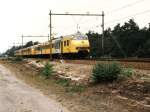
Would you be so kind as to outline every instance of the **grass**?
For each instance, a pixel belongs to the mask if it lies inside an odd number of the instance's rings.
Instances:
[[[84,92],[86,88],[84,85],[72,85],[67,88],[66,89],[67,93],[68,92],[77,93],[75,92],[79,93]]]
[[[65,91],[68,92],[75,93],[73,92],[78,92],[81,93],[82,92],[87,88],[83,85],[71,84],[70,80],[66,79],[59,79],[55,81],[56,83],[57,84],[58,84],[64,87]]]
[[[65,79],[58,79],[57,81],[56,79],[56,84],[58,84],[64,87],[66,87],[70,86],[70,84],[69,80]]]
[[[134,73],[133,69],[131,68],[123,68],[121,72],[120,78],[121,77],[126,78],[127,77],[131,77]]]
[[[9,59],[11,63],[16,63],[24,61],[23,60],[23,58],[18,56],[16,57],[8,58],[8,61]]]

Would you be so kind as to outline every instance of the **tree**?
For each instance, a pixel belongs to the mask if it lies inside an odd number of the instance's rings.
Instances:
[[[37,41],[32,44],[35,45],[39,44],[39,42]]]
[[[33,41],[31,41],[27,42],[24,46],[24,48],[28,47],[33,46]]]
[[[5,52],[6,55],[10,56],[14,56],[14,53],[17,48],[18,47],[14,46],[12,47]]]
[[[14,46],[12,47],[5,52],[4,54],[8,55],[9,56],[14,56],[14,52],[17,50],[22,49],[22,46]],[[40,43],[38,41],[34,42],[30,41],[26,43],[23,47],[24,48],[25,48],[35,45]]]
[[[126,22],[122,25],[118,24],[112,29],[109,28],[104,31],[104,52],[105,56],[120,57],[149,57],[150,52],[149,48],[150,48],[150,27],[147,28],[145,27],[141,29],[139,27],[136,22],[132,19],[131,19],[127,22]],[[98,57],[102,56],[102,46],[101,48],[102,35],[100,34],[89,31],[87,34],[88,35],[91,49],[91,51],[90,55],[95,56],[93,57]]]
[[[131,19],[127,22],[125,22],[123,26],[119,26],[121,25],[119,24],[115,26],[113,32],[112,30],[113,34],[111,35],[115,35],[116,38],[115,38],[118,43],[121,47],[121,51],[118,49],[116,45],[115,45],[113,49],[114,49],[113,54],[115,54],[117,56],[123,56],[123,51],[124,52],[124,56],[125,55],[129,57],[134,56],[134,54],[137,49],[139,45],[139,38],[141,37],[139,33],[139,26],[135,23],[133,19]]]
[[[102,54],[101,39],[102,35],[101,35],[97,33],[95,33],[91,31],[90,30],[87,34],[90,44],[90,49],[91,53],[90,51],[90,56],[95,57],[100,57]]]

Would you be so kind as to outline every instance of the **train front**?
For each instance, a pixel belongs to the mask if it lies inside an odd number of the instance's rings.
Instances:
[[[87,57],[89,54],[90,50],[90,46],[88,38],[88,36],[79,32],[78,31],[75,35],[74,34],[71,42],[73,50],[76,52],[78,57]]]

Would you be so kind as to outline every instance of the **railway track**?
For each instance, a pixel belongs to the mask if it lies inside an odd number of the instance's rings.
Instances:
[[[137,59],[133,58],[121,59],[112,59],[108,58],[110,59],[106,58],[95,58],[89,59],[91,58],[87,58],[83,59],[64,59],[62,60],[66,63],[79,64],[94,65],[98,63],[109,63],[115,61],[119,62],[122,66],[126,67],[130,67],[132,68],[146,70],[150,70],[150,58],[143,58]],[[42,58],[29,58],[32,59],[40,61],[49,61],[49,58],[44,58],[46,59]],[[60,62],[60,59],[55,59],[52,61]]]
[[[90,60],[103,61],[114,61],[127,62],[143,62],[150,63],[150,58],[95,58],[89,59],[91,58],[86,58],[86,60]]]
[[[150,70],[150,59],[148,58],[144,58],[146,59],[64,59],[65,64],[66,63],[79,64],[81,64],[94,65],[98,63],[109,63],[115,61],[119,62],[119,63],[125,67],[129,67],[137,69],[148,70]],[[57,62],[61,60],[56,59],[53,61],[57,61]]]

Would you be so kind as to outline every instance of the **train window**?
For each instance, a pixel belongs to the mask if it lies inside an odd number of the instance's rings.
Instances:
[[[66,46],[66,41],[64,41],[64,46]]]
[[[41,48],[39,47],[37,47],[36,50],[41,50]]]
[[[75,35],[73,39],[76,40],[87,40],[88,38],[88,36],[86,35],[79,34],[81,35]]]
[[[67,40],[67,46],[69,46],[69,40]]]
[[[60,44],[61,40],[59,39],[58,41],[58,39],[54,41],[54,46],[52,46],[56,49],[60,49]]]

